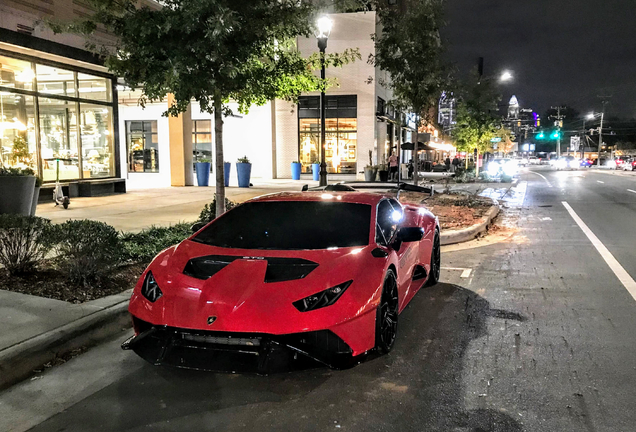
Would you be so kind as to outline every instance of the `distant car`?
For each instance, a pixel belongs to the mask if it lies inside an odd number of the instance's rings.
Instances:
[[[567,169],[578,169],[580,166],[580,161],[576,158],[572,156],[564,156],[554,160],[553,166],[558,170]]]
[[[588,168],[593,165],[594,165],[595,161],[589,158],[583,158],[585,159],[581,159],[580,164],[581,167]]]
[[[528,158],[524,157],[517,157],[514,159],[518,166],[524,166],[524,167],[528,165]]]
[[[542,165],[549,165],[550,163],[550,159],[548,158],[539,158],[539,164]]]
[[[627,171],[636,171],[636,158],[629,158],[631,159],[627,159],[621,166],[622,170]]]
[[[497,158],[489,162],[486,167],[488,174],[492,177],[499,177],[505,175],[512,177],[518,174],[519,168],[516,159],[501,159]]]
[[[539,165],[540,161],[540,159],[535,156],[532,156],[528,158],[528,164],[531,165]]]
[[[630,158],[629,156],[621,156],[615,159],[616,166],[616,169],[620,169]]]

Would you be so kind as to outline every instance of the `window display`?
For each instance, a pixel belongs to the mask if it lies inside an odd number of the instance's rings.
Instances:
[[[80,119],[82,151],[82,156],[83,178],[99,178],[112,176],[114,169],[114,155],[112,154],[113,144],[112,139],[113,135],[110,126],[112,123],[112,108],[98,105],[80,103]]]
[[[35,170],[45,182],[53,182],[56,178],[56,160],[60,160],[60,180],[72,180],[111,177],[115,174],[113,107],[111,91],[112,81],[108,78],[90,75],[67,68],[46,64],[45,60],[34,59],[30,61],[0,55],[0,163],[5,166],[29,167]]]
[[[325,159],[328,173],[355,174],[357,169],[357,96],[327,96],[326,101],[325,137],[326,145]],[[319,98],[314,96],[306,96],[299,99],[299,160],[302,165],[302,172],[311,174],[311,163],[320,163],[320,105]]]
[[[196,162],[202,159],[207,159],[212,160],[212,149],[211,126],[211,120],[193,120],[193,137],[192,135],[194,162]]]
[[[126,134],[128,154],[128,166],[129,172],[139,172],[154,173],[159,172],[158,145],[157,121],[126,121]]]

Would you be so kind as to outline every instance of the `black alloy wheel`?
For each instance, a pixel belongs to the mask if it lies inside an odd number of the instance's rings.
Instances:
[[[431,256],[429,276],[425,286],[432,286],[438,283],[440,278],[441,270],[441,250],[440,235],[438,230],[436,229]]]
[[[376,346],[381,353],[389,353],[394,345],[397,333],[399,303],[398,298],[398,289],[396,276],[393,270],[388,270],[385,279],[380,304],[377,309],[376,316]]]

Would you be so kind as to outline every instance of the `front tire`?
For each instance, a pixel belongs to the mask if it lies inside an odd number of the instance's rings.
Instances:
[[[385,354],[390,352],[394,344],[397,333],[398,315],[399,305],[397,281],[394,271],[389,269],[385,277],[383,289],[381,296],[380,304],[376,311],[376,347],[380,352]]]
[[[427,278],[426,286],[432,286],[438,283],[440,278],[441,270],[441,248],[440,235],[438,230],[436,228],[431,257],[429,275],[428,280]]]

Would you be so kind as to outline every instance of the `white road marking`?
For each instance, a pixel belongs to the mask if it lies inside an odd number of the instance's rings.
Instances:
[[[553,220],[549,217],[545,217],[540,220],[544,221],[549,221]]]
[[[614,257],[611,253],[582,220],[567,202],[563,201],[562,203],[570,215],[592,243],[610,268],[624,286],[628,291],[632,297],[636,300],[636,282]]]
[[[539,173],[534,171],[528,171],[530,172],[537,175],[541,177],[545,180],[549,188],[553,187],[552,185],[546,177]]]
[[[633,193],[636,193],[636,191],[629,189],[626,190]]]
[[[604,184],[604,182],[602,181],[597,180],[598,183]]]
[[[462,278],[466,278],[470,277],[472,270],[473,269],[467,268],[455,268],[445,267],[441,267],[442,270],[457,271],[462,271],[461,275],[459,276]]]

